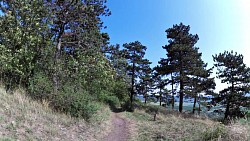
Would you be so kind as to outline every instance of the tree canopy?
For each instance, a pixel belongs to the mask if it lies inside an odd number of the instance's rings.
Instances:
[[[111,108],[120,107],[134,111],[135,99],[136,95],[143,95],[147,104],[147,97],[155,93],[159,93],[160,105],[162,105],[163,99],[169,96],[170,92],[167,86],[171,85],[172,102],[172,107],[174,110],[174,95],[180,96],[179,107],[179,111],[183,112],[183,96],[189,96],[194,98],[193,113],[196,109],[195,104],[198,100],[199,93],[214,94],[215,84],[214,80],[211,76],[214,68],[207,68],[208,65],[202,59],[202,54],[196,44],[199,39],[198,34],[190,34],[190,26],[182,23],[173,25],[165,31],[168,44],[162,47],[166,52],[166,57],[160,59],[157,66],[152,66],[152,62],[144,57],[148,48],[139,41],[129,42],[122,45],[117,44],[113,45],[109,42],[110,38],[108,33],[105,33],[101,30],[106,27],[102,20],[102,16],[109,16],[111,13],[106,4],[106,0],[36,0],[0,0],[0,70],[0,77],[8,92],[20,87],[24,88],[32,98],[39,100],[48,100],[51,107],[56,110],[71,114],[76,117],[83,117],[88,120],[100,107],[100,103],[109,104]],[[214,65],[217,69],[217,78],[221,79],[223,83],[229,84],[228,88],[221,91],[220,95],[226,99],[226,108],[225,119],[237,113],[238,107],[242,105],[240,101],[243,95],[249,92],[250,70],[243,62],[243,55],[232,52],[225,51],[224,53],[220,53],[213,56]]]

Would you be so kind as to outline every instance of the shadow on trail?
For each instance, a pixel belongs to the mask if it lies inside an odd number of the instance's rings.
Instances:
[[[120,108],[110,106],[111,111],[115,113],[120,113],[128,110],[125,109],[120,107],[118,107]]]

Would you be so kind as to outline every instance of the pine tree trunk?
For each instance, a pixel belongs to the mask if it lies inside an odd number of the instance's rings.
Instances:
[[[193,108],[193,115],[195,112],[196,105],[197,99],[197,95],[195,95],[194,103]]]
[[[160,87],[160,107],[162,104],[162,89]]]
[[[199,93],[199,103],[198,114],[200,115],[201,108],[200,105],[201,100],[200,95]]]
[[[230,104],[230,100],[229,95],[227,99],[227,104],[225,114],[224,120],[226,121],[228,119],[229,113]]]
[[[232,82],[231,94],[228,95],[227,99],[227,103],[225,115],[224,119],[225,121],[228,120],[229,115],[230,111],[229,107],[230,108],[231,95],[234,93],[234,82]]]
[[[182,112],[183,108],[183,98],[184,92],[183,94],[184,87],[184,85],[183,82],[184,84],[183,79],[183,63],[182,56],[182,52],[179,54],[181,54],[180,57],[180,92],[179,99],[180,97],[179,102],[179,112]]]
[[[134,86],[135,72],[135,63],[133,63],[132,74],[132,83],[131,90],[130,103],[131,103],[130,107],[132,112],[134,111],[133,102],[134,90]]]
[[[183,81],[181,78],[180,83],[180,89],[179,102],[179,112],[182,112],[183,108],[183,94],[184,96],[183,92],[184,86],[183,85]]]
[[[172,86],[172,110],[174,110],[174,105],[175,101],[174,96],[174,87],[173,89],[174,82],[172,72],[171,72]]]

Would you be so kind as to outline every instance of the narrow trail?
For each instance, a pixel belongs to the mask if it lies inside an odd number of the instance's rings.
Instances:
[[[119,113],[112,113],[112,126],[114,127],[111,127],[111,131],[104,139],[104,141],[127,141],[129,137],[129,122],[125,119],[121,117],[120,117]]]

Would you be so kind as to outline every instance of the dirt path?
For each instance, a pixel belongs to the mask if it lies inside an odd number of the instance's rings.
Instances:
[[[119,113],[112,113],[112,123],[113,127],[111,127],[111,131],[104,139],[104,141],[127,141],[129,136],[129,128],[128,126],[129,122],[125,119],[121,117],[120,117]]]

